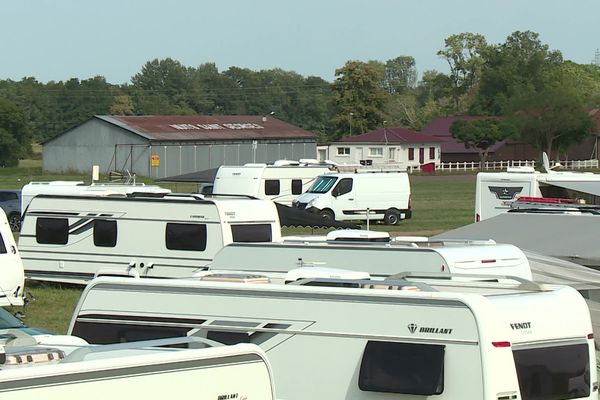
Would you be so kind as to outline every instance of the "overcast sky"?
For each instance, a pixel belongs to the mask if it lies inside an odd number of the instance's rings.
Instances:
[[[297,72],[303,76],[315,75],[332,82],[335,71],[349,60],[387,60],[402,55],[414,56],[419,73],[431,69],[447,72],[445,62],[435,55],[449,35],[464,32],[480,33],[491,43],[502,43],[511,32],[529,30],[539,33],[542,41],[577,63],[591,63],[600,44],[600,0],[505,0],[499,1],[483,0],[214,0],[3,0],[1,4],[0,43],[0,79],[20,80],[23,76],[32,76],[43,82],[73,78],[86,79],[100,74],[114,84],[127,83],[148,60],[170,57],[192,67],[213,61],[221,71],[233,66],[255,70],[277,68]]]

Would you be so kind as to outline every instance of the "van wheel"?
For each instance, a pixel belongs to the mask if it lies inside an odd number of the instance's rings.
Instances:
[[[16,213],[12,213],[8,218],[9,225],[12,231],[15,232],[19,232],[21,228],[21,216]]]
[[[390,210],[387,210],[384,216],[384,223],[388,225],[396,225],[400,220],[398,211],[393,209],[388,209]]]
[[[319,214],[322,218],[329,220],[334,220],[335,218],[334,212],[328,209],[323,209],[325,210],[321,210]]]

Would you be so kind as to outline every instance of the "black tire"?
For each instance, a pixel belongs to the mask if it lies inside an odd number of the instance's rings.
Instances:
[[[400,219],[400,215],[398,211],[394,209],[390,209],[388,210],[387,210],[384,216],[384,223],[388,225],[395,225],[399,223]]]
[[[329,220],[333,220],[335,219],[335,215],[333,211],[328,209],[324,209],[319,212],[319,215],[323,218]]]
[[[12,213],[14,214],[9,215],[8,220],[9,225],[12,231],[15,232],[19,232],[21,228],[21,216],[16,213]]]

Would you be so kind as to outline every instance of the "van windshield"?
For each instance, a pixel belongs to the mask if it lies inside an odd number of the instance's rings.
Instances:
[[[325,193],[329,191],[334,185],[338,178],[331,176],[319,176],[316,180],[308,190],[307,193]]]

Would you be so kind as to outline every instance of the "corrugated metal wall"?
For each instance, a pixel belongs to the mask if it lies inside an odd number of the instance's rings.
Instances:
[[[160,178],[204,170],[226,164],[237,165],[254,162],[267,163],[280,159],[297,160],[301,158],[316,158],[316,142],[312,141],[258,142],[254,147],[252,141],[237,143],[151,143],[146,139],[100,120],[93,119],[44,144],[43,149],[43,171],[62,173],[69,172],[91,173],[92,165],[99,165],[102,175],[112,170],[122,171],[127,170],[140,176],[149,176],[155,178]]]

